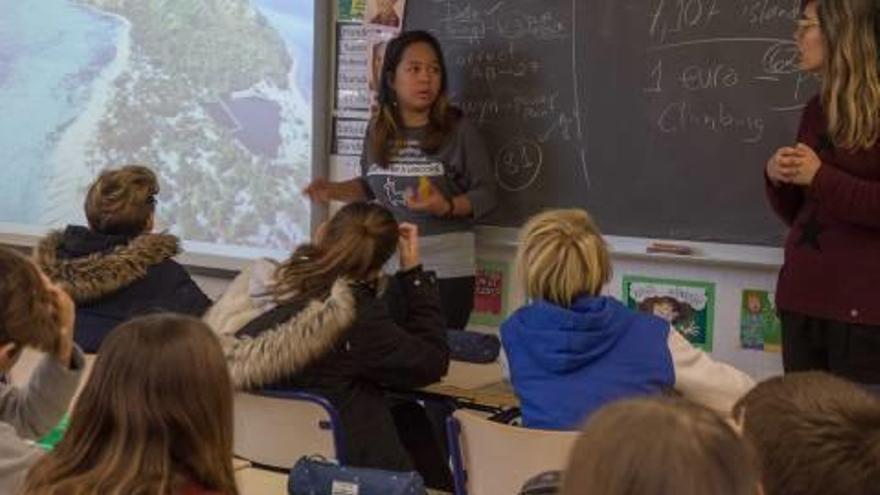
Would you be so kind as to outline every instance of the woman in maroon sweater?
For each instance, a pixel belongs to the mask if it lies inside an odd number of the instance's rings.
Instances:
[[[880,383],[880,142],[880,74],[877,35],[880,31],[880,19],[875,19],[873,0],[813,0],[806,2],[795,36],[799,47],[801,69],[818,73],[823,85],[820,93],[804,109],[796,145],[780,148],[766,164],[767,193],[773,209],[791,228],[785,246],[785,260],[778,279],[777,298],[783,325],[783,359],[786,372],[822,368],[859,382]]]

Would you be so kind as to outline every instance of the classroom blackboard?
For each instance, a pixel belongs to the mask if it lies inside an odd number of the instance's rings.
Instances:
[[[501,189],[501,204],[485,223],[501,226],[519,226],[529,215],[548,207],[581,206],[591,211],[606,234],[772,246],[781,244],[785,228],[766,205],[762,169],[775,148],[793,143],[801,109],[818,90],[816,79],[797,70],[797,50],[792,36],[801,0],[409,0],[404,28],[429,30],[441,40],[449,73],[451,97],[480,127],[489,146]]]

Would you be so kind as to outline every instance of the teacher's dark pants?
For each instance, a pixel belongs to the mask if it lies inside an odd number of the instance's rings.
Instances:
[[[454,329],[464,329],[467,324],[474,306],[475,277],[471,276],[469,277],[443,278],[438,279],[438,285],[441,301],[442,309],[446,319],[447,328]]]
[[[880,384],[880,326],[862,325],[810,317],[796,313],[781,311],[783,364],[785,372],[816,370],[826,371],[853,381],[868,384]]]

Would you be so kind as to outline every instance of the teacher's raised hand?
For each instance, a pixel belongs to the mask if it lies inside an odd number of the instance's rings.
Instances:
[[[331,198],[330,191],[331,186],[328,180],[319,177],[315,179],[302,190],[302,193],[308,197],[313,201],[324,203],[328,202]]]

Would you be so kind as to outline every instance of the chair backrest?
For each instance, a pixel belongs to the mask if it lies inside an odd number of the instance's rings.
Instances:
[[[543,472],[555,470],[563,470],[566,466],[570,452],[578,436],[578,432],[529,429],[496,422],[482,417],[470,411],[458,410],[448,419],[447,430],[452,458],[456,495],[492,495],[517,493],[528,479]]]
[[[289,391],[261,391],[257,392],[236,392],[234,399],[234,454],[255,464],[288,470],[304,455],[319,455],[344,462],[341,425],[337,411],[326,399],[312,394]]]

